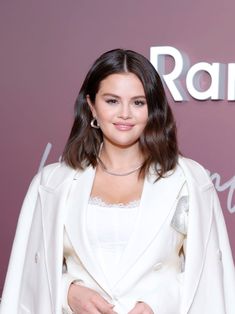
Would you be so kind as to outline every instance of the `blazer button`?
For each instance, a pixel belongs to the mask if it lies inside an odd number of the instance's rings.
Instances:
[[[218,257],[221,262],[222,260],[222,251],[219,249],[218,248],[217,253]]]
[[[37,264],[39,260],[39,253],[36,253],[34,259],[35,263]]]
[[[157,263],[153,266],[153,268],[156,272],[157,271],[161,269],[163,264],[162,262],[159,262]]]

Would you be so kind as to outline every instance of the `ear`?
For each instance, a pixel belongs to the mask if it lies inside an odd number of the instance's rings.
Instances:
[[[86,95],[86,100],[92,113],[92,115],[95,119],[96,115],[96,112],[94,104],[92,103],[89,95]]]

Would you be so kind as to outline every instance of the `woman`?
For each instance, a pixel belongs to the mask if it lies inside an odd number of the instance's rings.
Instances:
[[[230,314],[235,313],[235,277],[232,257],[223,216],[215,190],[204,168],[195,162],[180,156],[177,143],[175,123],[158,74],[149,61],[138,53],[128,50],[117,49],[105,53],[97,59],[85,78],[75,105],[75,120],[63,154],[62,162],[45,167],[34,179],[26,196],[20,216],[3,294],[1,314],[33,313],[37,314],[54,313],[99,314],[141,314],[199,314]]]

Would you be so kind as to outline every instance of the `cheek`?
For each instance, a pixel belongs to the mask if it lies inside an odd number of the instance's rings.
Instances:
[[[104,108],[99,108],[99,110],[96,110],[97,118],[101,121],[109,121],[115,114],[116,113],[111,110],[106,109],[108,108],[102,107]]]
[[[99,111],[98,110],[97,115],[100,119],[101,120],[107,120],[109,116],[105,111]]]
[[[139,113],[139,120],[142,124],[146,125],[148,120],[148,114],[147,110],[143,110],[143,112]]]

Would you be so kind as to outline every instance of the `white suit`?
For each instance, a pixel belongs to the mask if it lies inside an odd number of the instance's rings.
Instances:
[[[72,242],[80,260],[79,271],[80,276],[105,297],[109,301],[115,303],[117,311],[121,314],[125,313],[124,308],[128,310],[132,307],[135,300],[144,300],[151,306],[156,314],[235,314],[235,275],[233,262],[223,216],[215,190],[205,170],[195,162],[184,158],[179,158],[179,166],[173,175],[154,183],[155,177],[151,176],[145,179],[140,208],[140,217],[121,262],[118,280],[112,288],[108,285],[93,255],[86,235],[85,220],[86,209],[91,190],[95,172],[91,167],[82,172],[78,172],[61,163],[48,166],[39,174],[34,179],[26,196],[20,216],[4,289],[0,314],[61,314],[61,286],[63,251],[63,235],[65,223],[68,228]],[[169,224],[173,208],[185,179],[189,190],[189,216],[187,240],[187,254],[184,274],[179,274],[174,267],[169,266],[169,256],[173,256],[168,249],[168,242],[177,241],[176,232]],[[77,229],[73,225],[69,226],[67,204],[74,178],[78,181],[78,188],[77,199],[78,209],[73,216],[73,221],[77,221]],[[160,269],[156,270],[156,265],[161,265]]]

